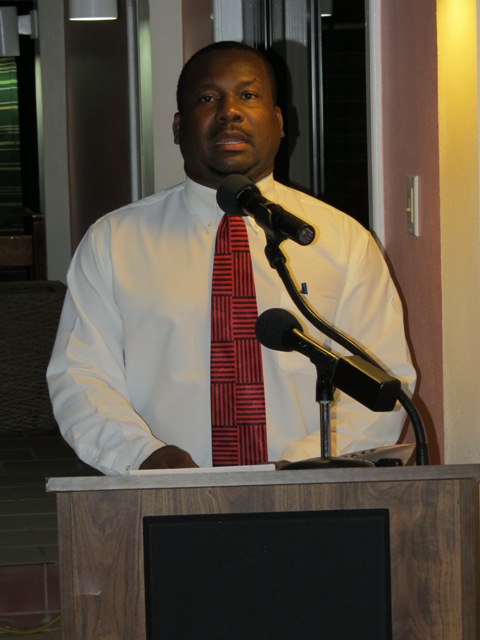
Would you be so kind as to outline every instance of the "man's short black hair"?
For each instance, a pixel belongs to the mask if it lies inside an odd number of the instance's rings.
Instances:
[[[277,84],[274,70],[272,65],[265,54],[259,50],[244,43],[235,41],[220,41],[208,45],[196,52],[185,64],[181,72],[178,80],[176,97],[177,99],[177,109],[180,114],[182,110],[181,104],[183,100],[187,77],[193,62],[202,56],[217,51],[229,51],[227,50],[247,51],[256,55],[263,63],[267,72],[270,82],[274,104],[277,100]]]

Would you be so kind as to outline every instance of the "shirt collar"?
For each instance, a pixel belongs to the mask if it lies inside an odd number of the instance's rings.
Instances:
[[[216,190],[200,184],[187,177],[185,183],[185,189],[187,201],[190,208],[200,219],[207,229],[216,228],[217,224],[223,215],[223,212],[218,205],[216,201]],[[258,182],[257,185],[265,198],[273,200],[273,195],[275,190],[273,174],[270,175]],[[245,216],[245,220],[258,232],[261,230],[255,222],[253,218],[249,216]]]
[[[185,190],[187,202],[192,212],[198,216],[204,225],[208,228],[212,227],[218,214],[219,208],[216,202],[216,190],[202,185],[187,177],[185,184]]]

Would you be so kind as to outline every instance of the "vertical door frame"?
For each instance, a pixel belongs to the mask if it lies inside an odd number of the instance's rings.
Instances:
[[[383,158],[383,123],[382,100],[382,71],[381,48],[381,0],[365,0],[366,29],[367,45],[366,49],[367,53],[368,110],[367,127],[369,154],[369,177],[370,227],[383,250],[385,242],[384,189]]]

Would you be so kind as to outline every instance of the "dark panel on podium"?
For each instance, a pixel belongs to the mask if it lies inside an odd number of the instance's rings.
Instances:
[[[147,640],[197,640],[200,636],[214,640],[243,640],[250,638],[285,640],[295,638],[327,638],[331,640],[357,640],[361,638],[392,639],[390,575],[389,512],[386,508],[342,510],[144,517],[144,532]]]

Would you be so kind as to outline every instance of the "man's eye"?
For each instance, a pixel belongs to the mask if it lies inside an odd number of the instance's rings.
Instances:
[[[251,100],[256,98],[256,94],[255,94],[252,92],[244,92],[246,93],[242,94],[243,99],[247,100]]]
[[[212,101],[214,100],[214,96],[212,95],[204,95],[199,98],[199,102],[203,103],[207,103]]]

